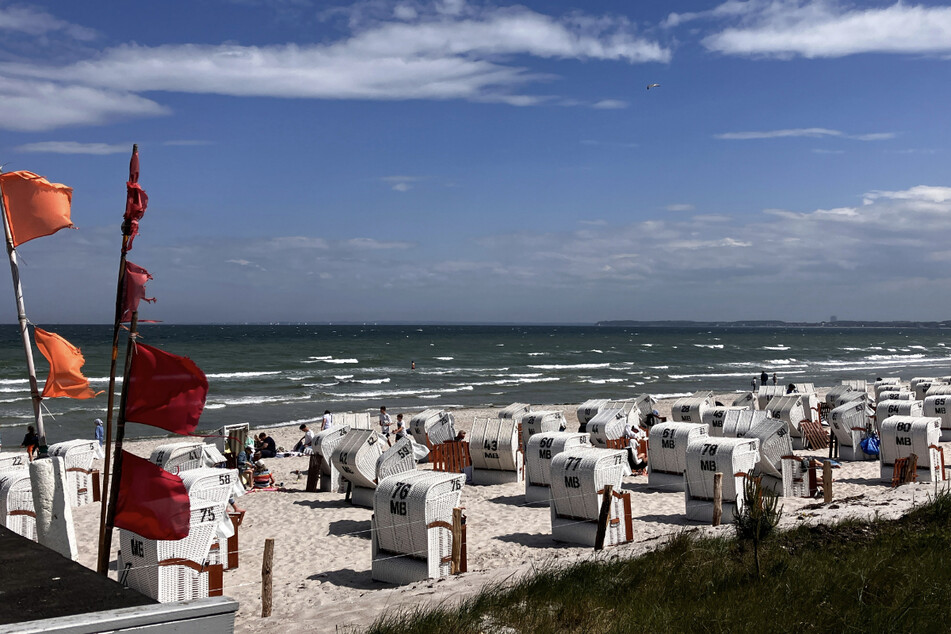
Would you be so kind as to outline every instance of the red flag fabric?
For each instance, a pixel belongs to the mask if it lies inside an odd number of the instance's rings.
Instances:
[[[15,247],[35,238],[50,235],[64,228],[73,226],[70,217],[70,211],[72,188],[56,183],[52,183],[37,174],[25,170],[0,174],[0,184],[7,223],[10,229]]]
[[[125,251],[131,250],[133,241],[138,232],[138,223],[145,213],[148,203],[148,196],[138,183],[139,173],[139,159],[137,149],[133,152],[130,162],[130,173],[127,185],[127,203],[124,218],[123,232],[128,234],[129,238],[125,246]]]
[[[145,285],[147,281],[153,279],[147,270],[131,262],[126,261],[125,266],[123,297],[123,309],[120,321],[123,322],[131,321],[132,313],[137,311],[140,300],[144,300],[148,302],[156,302],[155,298],[146,297]]]
[[[79,348],[75,346],[57,334],[47,332],[35,326],[34,332],[37,347],[50,364],[50,370],[41,396],[45,398],[64,397],[79,399],[86,399],[93,398],[102,392],[95,392],[90,388],[88,379],[82,374],[81,369],[84,364],[84,358]]]
[[[119,491],[113,525],[136,533],[144,538],[158,540],[173,540],[182,539],[190,533],[190,503],[187,491],[180,477],[167,471],[147,460],[122,450],[122,461]]]
[[[129,373],[125,417],[126,421],[154,426],[177,434],[191,434],[195,430],[204,406],[209,384],[204,374],[190,358],[173,355],[145,344],[137,343],[135,348]]]

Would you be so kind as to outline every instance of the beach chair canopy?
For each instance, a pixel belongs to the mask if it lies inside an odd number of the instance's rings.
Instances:
[[[722,486],[723,500],[735,500],[740,493],[734,474],[751,472],[759,461],[759,440],[755,438],[724,438],[708,437],[698,439],[688,445],[686,455],[686,472],[687,494],[693,498],[712,500],[714,495],[714,475],[718,472],[723,473]]]
[[[637,412],[633,403],[626,401],[611,401],[601,408],[597,415],[588,422],[586,430],[590,437],[592,445],[598,447],[606,447],[609,441],[617,440],[624,437],[626,428],[630,424],[637,424]]]
[[[388,552],[406,555],[419,559],[435,558],[437,561],[446,555],[451,547],[451,531],[443,527],[431,527],[434,522],[443,522],[451,526],[453,509],[460,506],[462,489],[465,483],[465,475],[430,471],[426,470],[403,473],[385,478],[379,482],[374,495],[373,505],[377,544],[380,549]]]
[[[478,469],[505,471],[515,471],[518,464],[516,455],[520,447],[517,421],[511,418],[500,418],[478,418],[474,421],[470,437],[470,455],[473,468]]]
[[[378,458],[375,466],[376,482],[380,482],[384,478],[414,470],[416,466],[416,459],[414,454],[413,439],[408,435],[396,441],[391,447],[385,449]]]
[[[437,409],[427,409],[411,418],[408,429],[417,443],[424,445],[433,445],[454,440],[456,435],[454,416],[449,412]]]
[[[610,399],[589,399],[581,404],[577,410],[577,416],[579,423],[583,426],[587,424],[600,410]]]
[[[524,414],[520,418],[522,438],[521,439],[523,447],[527,445],[529,439],[534,435],[538,433],[547,432],[564,431],[567,426],[563,412],[559,411],[539,411],[535,410]]]
[[[22,536],[35,541],[37,538],[33,496],[30,474],[28,469],[16,467],[0,471],[0,524],[12,531]]]
[[[230,500],[244,494],[245,490],[240,481],[237,470],[232,470],[216,468],[201,468],[184,471],[180,475],[191,499],[207,501],[215,503],[215,512],[218,517],[218,523],[216,527],[216,537],[226,539],[234,534],[233,524],[227,514],[227,507]]]
[[[354,486],[371,489],[376,488],[376,467],[378,459],[389,446],[375,430],[351,429],[335,447],[331,456],[331,461],[342,477],[352,482]]]
[[[703,413],[708,409],[714,406],[712,395],[702,394],[688,397],[682,397],[674,402],[671,409],[671,418],[673,422],[703,423]]]
[[[150,456],[150,461],[165,470],[175,474],[191,469],[205,467],[212,467],[226,461],[225,457],[220,453],[214,445],[193,441],[163,444],[154,449]]]
[[[786,422],[781,420],[772,418],[764,418],[755,424],[745,433],[744,438],[749,439],[755,439],[759,441],[759,459],[754,468],[754,473],[772,476],[782,479],[782,458],[793,454],[791,437]]]
[[[531,411],[531,407],[529,404],[519,403],[513,403],[498,411],[498,418],[509,419],[518,419],[523,414]]]
[[[731,410],[726,413],[723,424],[721,434],[710,434],[724,437],[741,438],[746,436],[749,431],[756,425],[769,417],[769,412],[764,410]]]
[[[598,519],[601,502],[601,493],[606,485],[611,484],[619,493],[623,477],[631,474],[625,451],[599,448],[588,448],[564,452],[553,457],[551,463],[551,503],[554,514],[560,517],[591,521]]]
[[[701,422],[708,426],[710,435],[715,436],[723,436],[723,425],[729,412],[747,412],[756,411],[746,406],[715,406],[706,409],[702,415]]]
[[[941,419],[941,428],[945,430],[951,429],[951,396],[941,395],[934,396],[926,396],[923,402],[923,416],[928,417],[937,417]]]
[[[930,447],[938,445],[941,433],[940,428],[941,420],[936,417],[930,417],[895,415],[887,418],[881,422],[880,439],[880,461],[882,465],[893,465],[898,458],[906,458],[913,454],[918,455],[919,465],[925,464],[930,455]]]
[[[526,472],[526,481],[528,485],[537,486],[549,486],[551,482],[551,461],[553,457],[563,452],[569,452],[579,449],[591,447],[588,434],[557,431],[555,432],[544,432],[533,435],[528,441],[525,452]]]
[[[686,469],[686,448],[690,442],[707,437],[709,429],[707,425],[690,423],[665,422],[654,426],[648,439],[648,463],[650,471],[678,475],[682,475]]]
[[[868,408],[863,400],[857,400],[838,406],[830,411],[828,420],[831,430],[841,446],[853,446],[853,431],[864,431],[868,428],[869,422]]]

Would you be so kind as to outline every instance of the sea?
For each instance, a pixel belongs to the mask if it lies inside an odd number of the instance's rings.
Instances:
[[[536,404],[570,404],[593,398],[628,398],[647,393],[662,399],[703,390],[745,392],[761,372],[776,373],[779,383],[809,382],[828,387],[843,380],[885,377],[945,376],[951,374],[951,330],[914,328],[714,328],[702,327],[303,325],[189,325],[141,324],[140,341],[194,360],[209,379],[209,392],[198,430],[208,435],[223,425],[245,422],[262,427],[315,422],[327,410],[334,412],[378,410],[384,404],[391,413],[415,413],[422,409],[503,406],[515,401]],[[17,448],[33,417],[23,348],[17,325],[0,325],[0,443]],[[105,419],[106,393],[90,400],[44,399],[44,421],[49,442],[93,436],[95,418]],[[85,359],[84,372],[95,390],[107,390],[112,338],[112,326],[64,325],[49,328],[80,348]],[[164,435],[154,428],[130,424],[127,435],[133,437]],[[34,349],[40,387],[49,369],[45,359]],[[120,374],[126,346],[123,334],[119,357]]]

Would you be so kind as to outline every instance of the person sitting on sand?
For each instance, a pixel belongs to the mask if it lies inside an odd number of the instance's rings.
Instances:
[[[647,439],[647,434],[638,425],[634,424],[629,421],[625,427],[625,437],[628,441],[628,459],[632,470],[636,472],[647,468],[647,456],[642,447],[642,441]]]
[[[253,485],[255,489],[259,489],[268,488],[276,486],[275,478],[263,461],[258,460],[254,462],[253,477]]]
[[[464,430],[459,430],[456,435],[454,439],[456,441],[464,441],[466,437],[466,431]]]
[[[264,432],[261,432],[258,437],[259,443],[258,441],[259,448],[255,455],[255,460],[259,460],[261,458],[274,458],[277,454],[277,449],[275,440]]]
[[[236,465],[241,481],[248,489],[253,485],[252,477],[254,468],[253,463],[253,451],[252,447],[248,446],[238,453],[236,461]]]

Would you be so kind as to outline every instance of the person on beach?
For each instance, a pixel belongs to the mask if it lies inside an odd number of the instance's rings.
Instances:
[[[760,377],[760,382],[761,386],[765,386],[767,385],[769,380],[769,375],[765,372],[767,371],[762,371]]]
[[[391,417],[386,411],[386,406],[380,406],[379,423],[382,435],[386,438],[388,445],[392,445],[390,438]]]
[[[104,443],[104,432],[103,421],[97,418],[95,421],[95,438],[98,442],[100,447],[103,447]]]
[[[33,426],[28,426],[28,430],[20,446],[26,448],[28,455],[28,459],[32,462],[33,460],[39,445],[39,438]]]
[[[274,458],[277,453],[276,443],[275,440],[264,432],[261,432],[258,437],[259,441],[259,448],[255,456],[255,460],[260,460],[260,458]]]
[[[628,421],[625,427],[625,436],[628,441],[628,458],[632,471],[636,472],[646,469],[647,465],[647,457],[642,448],[642,441],[647,439],[647,435],[639,426]]]
[[[253,461],[253,451],[251,447],[246,447],[238,454],[236,464],[240,479],[247,489],[253,487],[253,481],[252,477],[254,468]]]
[[[305,424],[301,424],[299,429],[304,432],[304,436],[295,446],[293,451],[298,451],[306,455],[310,455],[312,452],[313,442],[315,435],[313,431],[309,430],[309,427]]]
[[[755,393],[757,391],[757,387],[756,380],[755,378],[751,380],[751,387],[753,392]]]
[[[396,440],[400,440],[407,435],[403,420],[403,414],[401,413],[397,415],[395,432],[395,436]]]
[[[786,390],[786,394],[792,394],[797,392],[797,390],[795,384],[791,383],[787,386]]]
[[[263,462],[259,460],[254,462],[253,479],[253,485],[255,489],[262,489],[276,486],[276,482],[274,476]]]
[[[466,437],[466,431],[464,430],[459,430],[456,435],[454,439],[456,441],[464,441]]]
[[[772,385],[777,385],[777,374],[774,372],[772,375]]]
[[[321,427],[321,432],[332,428],[333,424],[332,419],[332,415],[329,410],[325,410],[322,418]]]

